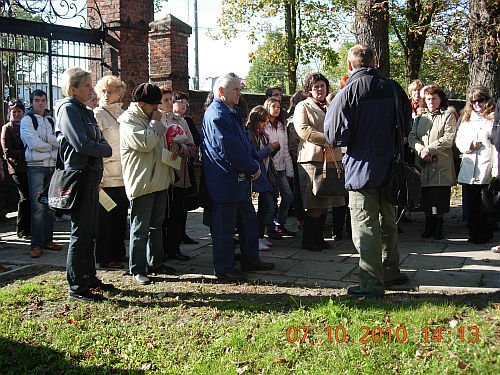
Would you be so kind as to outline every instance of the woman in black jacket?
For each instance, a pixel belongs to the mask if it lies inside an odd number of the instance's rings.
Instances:
[[[90,100],[93,94],[93,88],[90,73],[78,67],[66,69],[62,76],[62,92],[67,97],[59,103],[56,112],[59,131],[57,135],[65,170],[81,170],[76,201],[71,210],[71,234],[67,262],[67,278],[70,289],[69,295],[72,299],[89,302],[103,299],[102,294],[96,293],[96,289],[109,290],[115,289],[111,284],[105,284],[97,278],[95,266],[95,243],[97,232],[98,207],[99,203],[98,193],[103,171],[103,157],[111,157],[112,149],[103,137],[92,111],[86,107],[84,103]]]

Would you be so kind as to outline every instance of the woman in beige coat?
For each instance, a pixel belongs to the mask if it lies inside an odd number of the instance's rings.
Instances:
[[[450,204],[451,186],[457,182],[453,160],[452,147],[457,129],[455,115],[450,111],[446,110],[448,103],[446,95],[441,88],[435,85],[429,85],[422,88],[423,98],[427,107],[422,113],[414,119],[414,123],[409,136],[409,143],[416,153],[416,165],[422,169],[422,188],[421,209],[426,215],[425,229],[422,235],[424,239],[432,236],[437,240],[443,238],[443,228],[444,214],[449,212]]]
[[[298,147],[298,160],[300,185],[303,201],[303,205],[306,212],[304,219],[302,248],[313,251],[320,251],[331,246],[324,240],[323,232],[328,208],[346,205],[344,196],[336,197],[320,197],[312,194],[312,183],[315,170],[323,166],[324,155],[332,155],[328,150],[329,146],[324,135],[324,123],[327,106],[326,97],[329,92],[329,80],[320,73],[311,73],[304,79],[303,92],[306,99],[296,105],[293,120],[295,129],[300,139]],[[340,164],[342,159],[341,148],[333,148],[333,156]]]
[[[99,100],[99,106],[94,109],[94,114],[98,125],[113,151],[112,156],[103,160],[104,168],[101,186],[104,192],[108,194],[117,206],[109,211],[99,204],[98,231],[95,254],[96,261],[101,268],[123,268],[122,262],[126,261],[125,241],[129,203],[125,190],[120,155],[120,134],[118,118],[123,112],[121,100],[126,90],[126,84],[116,76],[108,75],[99,80],[94,88]]]

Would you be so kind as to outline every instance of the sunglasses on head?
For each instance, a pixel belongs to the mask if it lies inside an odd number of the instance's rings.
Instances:
[[[10,108],[17,107],[24,107],[24,103],[20,100],[16,99],[12,100],[11,99],[8,103],[8,107],[12,107]]]

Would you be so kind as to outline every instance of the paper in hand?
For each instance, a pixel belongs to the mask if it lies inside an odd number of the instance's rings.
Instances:
[[[116,208],[116,204],[108,194],[102,189],[99,192],[99,202],[108,212],[112,210],[115,206]]]
[[[165,148],[162,151],[162,157],[161,161],[166,164],[178,170],[180,170],[181,166],[181,161],[182,159],[179,155],[174,161],[172,158],[172,152]]]

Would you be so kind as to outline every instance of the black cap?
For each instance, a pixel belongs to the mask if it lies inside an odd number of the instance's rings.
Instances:
[[[159,87],[153,84],[147,83],[141,83],[133,89],[132,94],[132,101],[137,102],[143,102],[149,104],[161,104],[162,95],[161,91]]]

